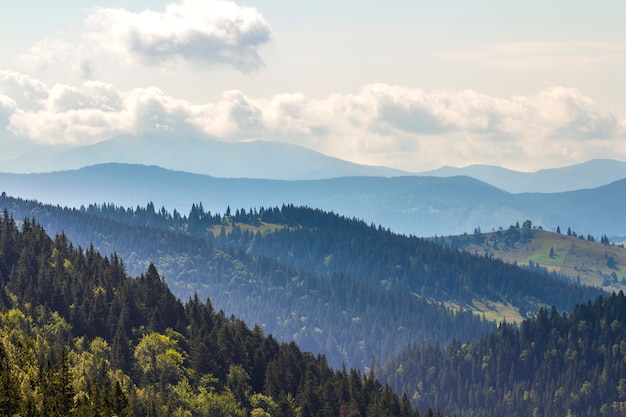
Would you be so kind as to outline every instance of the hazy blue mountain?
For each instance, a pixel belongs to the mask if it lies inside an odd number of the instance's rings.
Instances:
[[[531,192],[552,193],[599,187],[621,179],[626,178],[626,162],[607,159],[595,159],[584,163],[553,169],[544,169],[530,173],[515,171],[495,166],[481,165],[472,165],[462,168],[458,168],[446,166],[433,171],[422,172],[418,175],[425,175],[443,177],[466,175],[480,180],[512,193]]]
[[[568,223],[561,223],[562,230],[565,225],[572,227],[578,234],[589,233],[597,235],[604,232],[608,235],[626,235],[626,223],[623,210],[626,205],[626,178],[597,188],[559,193],[546,194],[532,193],[518,195],[531,205],[541,206],[544,212],[559,213],[568,219]]]
[[[38,200],[42,202],[77,207],[91,203],[113,203],[127,207],[143,206],[151,200],[156,207],[187,213],[193,203],[201,202],[206,210],[223,214],[228,205],[232,208],[271,207],[289,203],[323,209],[382,225],[398,232],[426,236],[470,233],[477,227],[489,231],[529,219],[536,225],[551,230],[570,226],[579,232],[610,236],[626,235],[626,224],[623,220],[622,208],[626,194],[626,179],[595,189],[553,194],[513,194],[468,177],[454,177],[446,178],[411,176],[387,178],[379,177],[347,177],[332,179],[291,181],[248,179],[225,179],[168,170],[159,167],[122,164],[104,164],[71,171],[66,171],[43,174],[0,174],[0,189],[9,195]]]
[[[255,178],[292,180],[333,178],[351,176],[376,176],[387,177],[413,175],[442,177],[469,176],[511,193],[532,192],[551,193],[598,187],[621,179],[626,178],[626,162],[607,159],[598,159],[575,165],[526,173],[495,166],[481,165],[472,165],[462,168],[445,166],[436,170],[423,172],[417,174],[386,167],[362,165],[327,156],[301,146],[272,141],[222,142],[190,131],[178,136],[167,134],[153,134],[136,137],[128,135],[120,136],[91,145],[74,147],[55,145],[43,145],[31,152],[14,159],[0,160],[0,171],[10,173],[37,173],[76,169],[97,164],[116,163],[155,165],[169,169],[226,178]]]
[[[303,147],[279,142],[262,141],[242,142],[226,142],[190,135],[177,138],[163,135],[153,135],[140,137],[122,136],[91,145],[70,148],[49,146],[41,151],[35,151],[15,159],[0,162],[0,171],[18,173],[48,172],[80,168],[91,165],[114,162],[162,166],[164,168],[220,177],[239,178],[295,179],[315,179],[348,176],[391,176],[406,175],[406,172],[389,168],[356,164],[321,154]]]

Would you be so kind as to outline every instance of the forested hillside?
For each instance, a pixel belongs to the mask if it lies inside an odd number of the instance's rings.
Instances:
[[[221,216],[209,215],[199,208],[188,217],[156,210],[149,204],[147,208],[128,210],[106,205],[78,210],[48,206],[4,196],[0,198],[0,206],[5,207],[17,218],[34,217],[51,233],[63,231],[76,244],[89,247],[91,243],[102,253],[116,253],[124,259],[125,266],[130,273],[138,275],[154,263],[174,293],[183,300],[197,293],[201,299],[209,297],[215,307],[236,315],[249,323],[257,323],[281,341],[295,340],[303,349],[326,354],[329,364],[338,367],[343,363],[364,369],[374,357],[382,361],[390,359],[411,344],[431,340],[446,344],[453,340],[475,340],[481,335],[496,329],[494,325],[469,312],[456,312],[405,291],[397,291],[384,288],[378,283],[355,278],[340,271],[322,274],[283,263],[268,257],[254,257],[218,238],[206,239],[207,232],[212,236],[211,224],[223,226]],[[289,222],[304,221],[299,214]],[[353,222],[357,230],[365,227],[359,222]],[[224,225],[232,230],[230,220],[226,219]],[[206,237],[190,236],[188,230]],[[328,219],[340,219],[334,215],[328,215]]]
[[[413,293],[426,298],[476,310],[481,302],[496,303],[509,306],[524,317],[534,314],[540,306],[555,306],[561,311],[569,311],[578,302],[594,298],[599,294],[597,290],[572,284],[526,271],[494,258],[443,248],[425,239],[396,234],[379,227],[369,226],[360,221],[347,219],[331,213],[288,205],[278,209],[264,210],[257,218],[254,214],[237,211],[230,222],[243,224],[225,237],[227,244],[241,248],[251,254],[269,257],[291,265],[324,274],[342,272],[361,281],[404,293]],[[289,226],[270,233],[262,233],[245,230],[245,226],[257,220]]]
[[[555,306],[562,311],[569,311],[578,302],[596,298],[600,291],[527,271],[493,258],[443,248],[426,239],[396,234],[386,229],[317,209],[284,205],[280,208],[240,209],[227,209],[224,216],[204,211],[202,204],[193,205],[188,216],[182,216],[178,213],[169,214],[164,210],[158,211],[149,203],[146,208],[124,209],[109,205],[86,207],[85,212],[133,225],[150,225],[163,229],[172,230],[206,239],[216,247],[239,249],[250,255],[272,259],[301,270],[312,271],[325,277],[339,273],[372,286],[404,294],[412,293],[417,296],[465,309],[485,313],[496,319],[520,320],[535,312],[542,306]]]
[[[431,343],[412,347],[377,371],[380,377],[389,381],[394,388],[407,393],[417,405],[432,404],[448,413],[463,416],[492,417],[511,417],[544,416],[559,417],[574,416],[585,417],[626,415],[626,297],[621,293],[579,305],[568,315],[559,313],[554,309],[543,309],[533,318],[525,321],[518,327],[503,323],[496,333],[487,335],[475,343],[454,343],[445,348]]]
[[[237,417],[286,416],[418,416],[406,397],[400,398],[372,376],[353,369],[332,370],[323,356],[304,353],[293,343],[278,343],[274,338],[265,336],[259,327],[248,328],[244,322],[214,309],[210,301],[202,302],[196,297],[183,304],[173,295],[153,265],[137,279],[129,278],[119,257],[104,257],[91,247],[84,250],[73,246],[64,234],[51,239],[38,223],[26,219],[20,228],[6,210],[0,221],[0,413],[4,416],[233,416]]]

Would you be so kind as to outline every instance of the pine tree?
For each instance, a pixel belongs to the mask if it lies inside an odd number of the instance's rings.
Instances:
[[[0,415],[5,416],[11,416],[18,411],[19,403],[19,387],[16,380],[12,374],[10,361],[4,346],[4,344],[0,339]]]

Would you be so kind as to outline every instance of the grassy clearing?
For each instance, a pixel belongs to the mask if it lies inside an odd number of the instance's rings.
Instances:
[[[519,312],[517,308],[510,304],[483,299],[474,298],[471,304],[460,304],[456,302],[445,302],[444,305],[456,311],[464,310],[468,310],[484,318],[484,319],[498,323],[505,321],[509,323],[519,323],[525,319]]]
[[[219,225],[215,225],[209,229],[213,234],[215,236],[219,236],[223,227],[227,236],[230,235],[235,227],[237,227],[242,231],[249,231],[254,233],[261,232],[261,233],[272,232],[280,229],[284,229],[289,227],[285,225],[262,222],[257,226],[244,223],[238,223],[232,222],[230,218],[226,218],[225,222]]]
[[[559,234],[538,229],[532,229],[525,238],[512,242],[505,239],[505,233],[488,233],[481,235],[482,241],[478,244],[476,239],[457,237],[458,241],[462,241],[461,249],[476,253],[487,254],[510,263],[516,263],[520,265],[538,264],[549,271],[553,271],[583,284],[598,286],[610,291],[618,291],[626,288],[626,249],[620,247],[592,242],[576,237]],[[549,256],[552,247],[554,256]]]

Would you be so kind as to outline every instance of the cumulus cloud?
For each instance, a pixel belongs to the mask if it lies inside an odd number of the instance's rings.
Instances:
[[[612,138],[620,129],[618,120],[615,115],[575,89],[556,87],[545,90],[533,96],[519,96],[508,99],[495,98],[469,90],[461,92],[439,91],[432,92],[396,86],[380,85],[370,85],[361,90],[361,97],[366,97],[372,109],[369,113],[372,126],[384,127],[383,132],[401,132],[426,135],[464,132],[469,135],[501,138],[510,136],[519,137],[529,136],[558,139],[593,139]]]
[[[583,95],[577,90],[560,87],[554,87],[540,93],[527,103],[523,110],[529,120],[539,128],[543,129],[543,136],[554,139],[567,138],[584,140],[591,139],[605,139],[613,137],[620,127],[620,123],[616,116],[608,110],[601,107],[590,98]],[[518,98],[518,102],[525,102],[524,98]]]
[[[50,87],[29,76],[3,70],[0,74],[0,118],[12,134],[35,141],[53,143],[87,144],[122,134],[139,135],[150,132],[177,132],[175,136],[192,132],[202,132],[208,137],[231,141],[260,139],[285,141],[309,147],[327,154],[363,163],[394,166],[414,171],[433,168],[444,164],[461,165],[488,163],[520,168],[534,162],[533,167],[549,166],[556,161],[580,162],[591,157],[609,156],[626,159],[626,150],[622,144],[624,134],[624,120],[575,89],[553,87],[530,96],[517,96],[506,99],[492,97],[472,91],[432,91],[382,84],[367,85],[354,94],[333,94],[327,97],[312,99],[300,93],[279,94],[269,98],[253,98],[240,91],[226,91],[220,99],[210,103],[196,104],[173,97],[154,87],[124,90],[107,83],[88,81],[78,86],[56,84]],[[607,154],[608,149],[618,150]]]
[[[21,109],[28,110],[35,110],[41,107],[42,101],[46,99],[48,95],[48,88],[46,84],[27,75],[15,71],[7,70],[0,70],[0,94],[4,94],[12,99]]]
[[[169,4],[162,12],[147,10],[136,13],[120,8],[97,8],[91,11],[85,21],[83,31],[73,39],[45,39],[33,46],[31,50],[18,58],[18,66],[28,72],[54,72],[69,73],[84,80],[93,80],[101,67],[109,67],[111,62],[131,66],[135,64],[164,69],[178,69],[181,65],[190,63],[199,66],[227,66],[245,73],[258,69],[264,65],[259,52],[260,47],[270,41],[272,35],[269,24],[256,8],[241,6],[230,0],[183,0],[179,3]]]
[[[181,4],[169,4],[164,12],[144,11],[140,13],[133,13],[123,9],[98,8],[88,18],[86,24],[90,31],[89,36],[96,43],[131,58],[149,64],[169,64],[181,61],[187,61],[202,64],[226,64],[244,72],[256,69],[263,64],[257,49],[270,40],[271,32],[269,25],[258,10],[250,7],[242,7],[231,1],[184,0]]]
[[[78,87],[58,84],[50,88],[46,99],[41,101],[41,108],[36,111],[16,110],[11,117],[9,129],[16,135],[40,142],[49,143],[89,144],[121,134],[141,134],[149,132],[178,131],[185,131],[190,125],[187,119],[191,113],[191,106],[188,102],[175,99],[165,94],[157,88],[140,88],[127,91],[120,90],[109,84],[89,81]]]

